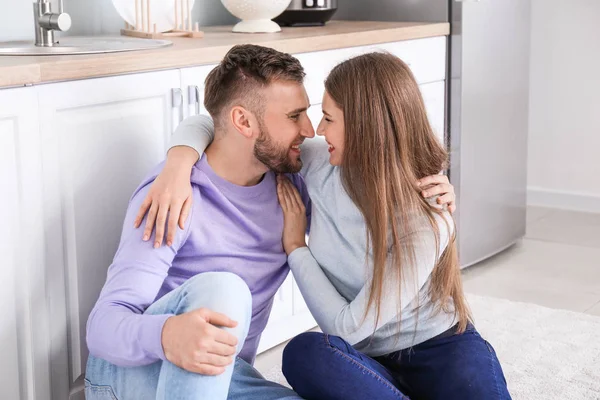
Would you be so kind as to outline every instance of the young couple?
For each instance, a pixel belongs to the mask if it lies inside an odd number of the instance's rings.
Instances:
[[[447,154],[432,132],[417,83],[407,65],[392,55],[374,52],[351,59],[335,67],[325,82],[322,119],[316,137],[306,112],[310,104],[303,85],[304,71],[297,58],[261,46],[243,45],[234,47],[206,78],[205,105],[212,118],[191,116],[178,127],[166,163],[158,166],[135,192],[129,204],[120,243],[104,287],[87,323],[87,341],[90,352],[86,374],[86,399],[148,400],[153,399],[287,399],[445,399],[510,399],[506,383],[494,349],[475,330],[461,285],[453,221],[446,209],[454,209],[454,193],[446,178],[437,173],[446,167]],[[304,333],[293,339],[283,351],[283,372],[294,391],[266,380],[251,366],[276,293],[290,269],[323,333]],[[310,231],[310,246],[305,243],[305,232]],[[162,245],[166,225],[166,245]]]

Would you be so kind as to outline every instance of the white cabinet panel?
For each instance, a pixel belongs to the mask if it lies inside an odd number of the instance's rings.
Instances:
[[[20,88],[0,91],[0,219],[4,227],[0,231],[0,252],[2,259],[0,270],[0,280],[3,286],[0,295],[0,386],[2,399],[50,399],[47,326],[43,253],[43,241],[40,148],[37,99],[34,88]]]
[[[214,65],[208,65],[190,68],[181,69],[181,87],[184,92],[185,98],[185,116],[201,114],[208,114],[204,106],[204,98],[205,80],[209,73],[217,65],[213,64]]]
[[[320,104],[315,104],[310,106],[307,111],[307,114],[311,122],[316,134],[317,128],[323,116],[322,109],[322,104],[318,103]]]
[[[298,298],[299,291],[293,280],[291,272],[275,296],[273,307],[268,323],[261,337],[258,349],[258,353],[265,351],[286,341],[303,332],[315,327],[316,323],[305,305]]]
[[[389,43],[373,46],[374,49],[386,51],[397,56],[409,65],[418,83],[421,84],[444,80],[446,76],[446,36],[437,37],[406,41]]]
[[[439,81],[426,84],[423,84],[419,86],[425,105],[430,123],[434,131],[442,143],[444,143],[445,135],[445,81]],[[308,109],[307,113],[311,121],[316,132],[318,125],[322,118],[322,104],[312,104]]]
[[[47,252],[46,256],[51,320],[50,327],[53,399],[67,399],[73,382],[83,374],[88,353],[85,338],[85,328],[88,316],[106,279],[107,268],[111,263],[118,245],[127,204],[135,188],[157,163],[164,159],[166,146],[172,130],[171,88],[180,88],[179,70],[53,84],[39,87],[40,116],[43,149],[46,244]]]
[[[440,81],[422,85],[421,84],[420,88],[427,112],[430,123],[436,135],[443,145],[445,142],[445,81]]]
[[[301,293],[299,288],[294,279],[293,286],[293,315],[299,315],[305,313],[310,312],[306,303]],[[314,325],[316,327],[316,321]]]
[[[374,51],[386,51],[399,57],[409,65],[415,76],[416,81],[420,84],[444,80],[446,71],[446,37],[435,37],[408,41],[396,42],[370,46],[363,46],[332,50],[297,54],[295,55],[301,62],[306,72],[305,84],[311,104],[321,104],[324,91],[324,82],[327,76],[334,66],[345,60],[358,55]]]

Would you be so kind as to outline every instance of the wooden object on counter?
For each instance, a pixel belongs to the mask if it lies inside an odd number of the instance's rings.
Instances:
[[[152,21],[151,4],[151,0],[135,0],[135,11],[136,9],[135,27],[130,26],[126,21],[125,25],[125,29],[120,30],[122,35],[148,39],[168,39],[176,37],[191,38],[204,38],[204,32],[200,31],[198,22],[193,26],[190,0],[175,0],[175,9],[174,13],[175,21],[175,28],[167,32],[158,32],[156,24]]]
[[[231,26],[206,27],[204,40],[193,40],[173,38],[173,46],[160,49],[101,54],[53,56],[0,56],[0,88],[125,74],[138,72],[179,68],[218,63],[232,46],[238,44],[251,43],[269,47],[292,54],[382,43],[450,35],[450,23],[392,22],[358,21],[332,21],[321,27],[284,27],[280,33],[260,34],[241,34],[231,32]]]

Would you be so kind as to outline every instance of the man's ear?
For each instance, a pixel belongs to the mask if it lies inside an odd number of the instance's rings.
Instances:
[[[230,112],[230,117],[233,125],[236,130],[246,138],[251,138],[255,130],[257,123],[254,115],[248,110],[241,106],[234,106]]]

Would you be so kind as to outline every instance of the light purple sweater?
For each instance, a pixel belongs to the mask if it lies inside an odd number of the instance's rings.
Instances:
[[[251,363],[255,357],[260,336],[266,325],[276,291],[285,279],[289,271],[282,245],[283,215],[277,198],[275,173],[268,172],[259,184],[249,187],[235,185],[217,176],[203,156],[195,165],[191,174],[193,205],[184,230],[179,229],[171,247],[164,245],[157,249],[152,248],[153,238],[147,242],[142,241],[144,221],[139,229],[133,229],[134,218],[152,183],[164,165],[160,164],[135,192],[129,204],[118,250],[108,272],[107,280],[98,300],[89,317],[87,325],[87,343],[91,354],[120,366],[135,366],[146,365],[165,358],[161,342],[162,326],[171,315],[143,315],[144,311],[154,302],[196,274],[212,271],[224,271],[236,274],[247,283],[252,295],[252,319],[248,336],[239,357]],[[298,175],[289,175],[293,182],[299,189],[310,211],[309,200],[302,178]]]

